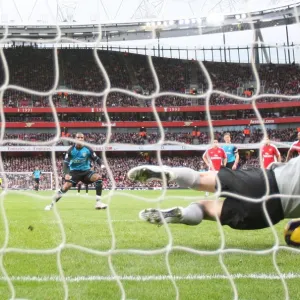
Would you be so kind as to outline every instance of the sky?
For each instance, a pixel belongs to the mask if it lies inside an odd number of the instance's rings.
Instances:
[[[271,7],[290,4],[299,2],[300,0],[0,0],[0,22],[3,24],[41,24],[39,25],[56,24],[58,7],[60,7],[64,15],[75,20],[77,24],[119,22],[126,22],[136,20],[148,19],[165,20],[192,18],[196,18],[207,15],[211,13],[230,13],[263,10]]]

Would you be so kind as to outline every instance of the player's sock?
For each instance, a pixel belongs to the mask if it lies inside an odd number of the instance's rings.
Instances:
[[[180,187],[185,188],[199,189],[200,183],[200,176],[199,172],[193,170],[189,168],[183,167],[173,167],[172,170],[176,177],[175,181],[179,184]]]
[[[88,185],[86,185],[85,188],[86,190],[86,194],[88,194]]]
[[[102,180],[98,180],[95,182],[96,194],[96,201],[98,201],[96,202],[101,201],[102,189]]]
[[[67,192],[62,189],[64,188],[62,188],[58,191],[57,191],[56,195],[54,197],[52,204],[53,205],[54,203],[59,201],[63,195],[64,194]]]
[[[180,222],[181,223],[188,225],[197,225],[202,221],[204,213],[203,214],[203,210],[200,204],[196,203],[191,203],[190,205],[185,208],[182,209],[182,216]]]
[[[59,201],[63,195],[64,194],[67,192],[62,189],[64,188],[61,188],[55,195],[50,205],[47,205],[45,208],[46,212],[47,211],[53,210],[52,209],[55,203]]]
[[[81,189],[81,184],[79,184],[77,190],[78,193],[80,193]]]

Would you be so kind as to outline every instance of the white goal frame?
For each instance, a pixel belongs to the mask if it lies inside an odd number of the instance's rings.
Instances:
[[[2,188],[6,188],[9,190],[32,190],[35,184],[33,177],[33,173],[31,172],[0,172],[0,176],[2,179]],[[40,189],[45,190],[53,190],[53,172],[42,172],[41,176],[40,185]],[[25,178],[24,183],[24,188],[20,187],[21,183],[17,180],[23,178],[21,177]],[[46,175],[45,174],[49,176],[50,181],[45,181],[42,177]],[[16,179],[16,177],[20,178]]]

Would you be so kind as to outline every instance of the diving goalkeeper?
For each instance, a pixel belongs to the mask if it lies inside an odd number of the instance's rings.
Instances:
[[[104,167],[101,163],[101,160],[91,148],[86,146],[83,144],[84,138],[84,133],[77,133],[75,138],[77,142],[72,146],[69,149],[65,156],[64,165],[65,182],[63,186],[56,194],[51,204],[46,206],[44,210],[51,210],[54,204],[59,201],[64,194],[73,186],[74,188],[80,181],[86,184],[90,184],[95,182],[96,194],[96,202],[95,209],[106,209],[107,205],[101,202],[102,186],[102,180],[100,175],[91,169],[91,161],[95,162],[103,168]]]
[[[234,171],[223,166],[218,173],[207,171],[209,172],[200,173],[189,168],[181,167],[140,166],[132,169],[127,173],[130,180],[138,181],[162,180],[164,174],[167,181],[176,181],[181,187],[204,191],[215,192],[219,187],[221,192],[221,196],[226,197],[224,201],[218,201],[201,200],[184,208],[177,207],[164,210],[154,209],[146,209],[140,212],[140,218],[150,223],[157,224],[163,224],[163,218],[168,223],[179,223],[189,225],[197,225],[203,220],[215,220],[219,219],[222,225],[227,225],[234,229],[247,230],[261,229],[277,223],[285,218],[300,218],[300,156],[291,160],[287,163],[273,163],[265,170],[269,187],[269,196],[265,203],[266,207],[271,223],[268,222],[263,209],[263,201],[258,201],[267,194],[266,182],[262,168],[250,168],[246,170],[238,170]],[[240,196],[251,198],[252,202],[241,199]],[[235,195],[226,195],[226,191]],[[285,196],[280,198],[279,194]]]

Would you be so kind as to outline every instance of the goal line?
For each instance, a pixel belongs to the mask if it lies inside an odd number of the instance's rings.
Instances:
[[[221,280],[228,280],[228,276],[220,274],[213,274],[209,275],[203,274],[192,274],[188,275],[176,276],[164,275],[152,275],[138,276],[128,275],[118,276],[118,279],[124,281],[151,281],[184,280],[214,280],[212,279]],[[61,282],[61,276],[12,276],[9,278],[13,281],[26,282]],[[235,274],[231,274],[232,279],[243,279],[266,280],[281,280],[280,276],[276,274],[262,273],[256,273],[244,274],[239,273]],[[80,282],[105,281],[115,281],[117,278],[113,276],[94,276],[69,276],[65,277],[67,282]],[[300,279],[300,273],[280,273],[284,279]],[[4,281],[7,279],[4,277],[0,277],[0,281]]]

